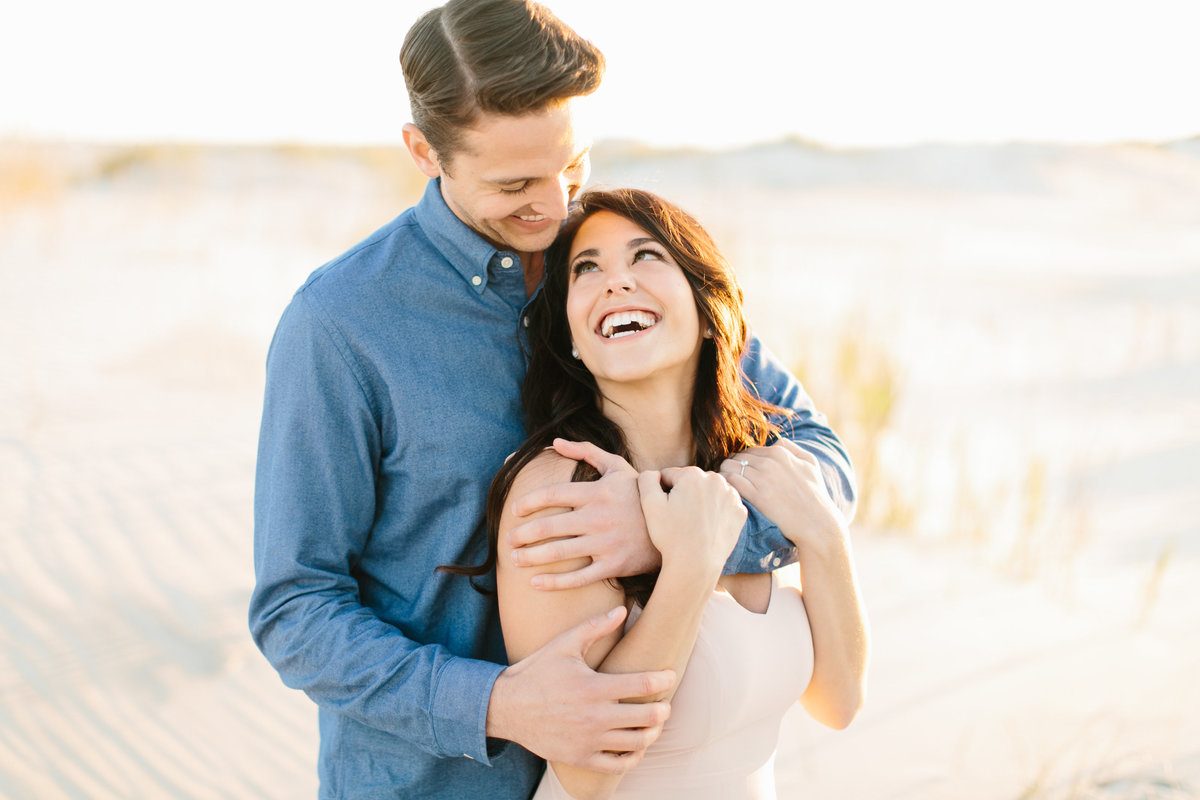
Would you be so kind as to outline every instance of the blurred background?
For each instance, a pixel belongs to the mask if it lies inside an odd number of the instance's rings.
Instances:
[[[874,636],[869,706],[848,731],[827,732],[796,711],[786,722],[776,766],[781,798],[1179,798],[1200,796],[1200,411],[1200,106],[1192,98],[1200,64],[1194,4],[1180,0],[1138,2],[740,2],[736,7],[560,0],[549,7],[605,51],[610,69],[593,108],[592,182],[652,189],[699,216],[740,272],[756,331],[797,373],[848,444],[864,489],[853,534]],[[0,798],[286,798],[315,796],[315,706],[283,686],[247,636],[244,611],[253,582],[251,500],[264,357],[278,315],[307,274],[410,206],[425,185],[399,142],[408,107],[396,58],[405,30],[430,3],[361,1],[331,8],[217,0],[201,10],[126,0],[102,5],[53,1],[20,9],[0,42],[0,545]]]

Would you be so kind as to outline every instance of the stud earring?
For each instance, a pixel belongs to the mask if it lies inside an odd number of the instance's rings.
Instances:
[[[578,359],[580,358],[580,354],[578,350],[573,346],[571,350],[571,354],[573,358]]]
[[[704,334],[706,338],[713,338],[714,334],[714,331],[710,324],[707,328]]]

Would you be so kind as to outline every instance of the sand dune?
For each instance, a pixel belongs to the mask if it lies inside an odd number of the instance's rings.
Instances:
[[[796,713],[789,718],[777,765],[782,798],[1178,798],[1200,792],[1200,639],[1200,514],[1195,491],[1200,455],[1200,164],[1188,146],[926,148],[858,153],[823,151],[791,142],[721,156],[598,150],[594,179],[655,188],[701,215],[740,266],[757,326],[780,354],[805,366],[820,405],[834,403],[833,352],[847,330],[881,346],[903,377],[899,402],[879,445],[878,467],[916,511],[905,526],[858,526],[859,560],[875,635],[870,706],[847,732],[828,733]],[[401,158],[382,150],[9,145],[0,162],[0,593],[0,796],[12,798],[287,798],[315,796],[315,710],[306,698],[283,687],[245,633],[245,608],[252,582],[250,513],[263,358],[276,317],[308,272],[392,216],[420,186]],[[1028,487],[1033,462],[1045,474],[1034,509]]]

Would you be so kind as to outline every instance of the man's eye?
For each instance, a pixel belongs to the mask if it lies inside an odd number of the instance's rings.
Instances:
[[[523,183],[519,188],[500,188],[501,193],[508,195],[517,195],[524,194],[528,188],[528,183]]]

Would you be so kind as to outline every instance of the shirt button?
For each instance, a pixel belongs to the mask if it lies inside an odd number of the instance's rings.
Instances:
[[[511,268],[514,262],[512,258],[508,256],[506,256],[501,259],[500,263],[501,267],[506,269]]]
[[[528,328],[530,324],[530,321],[528,316],[524,316],[522,321],[524,326],[524,327]]]
[[[479,286],[482,282],[482,278],[477,275],[472,277],[471,281],[474,286]]]
[[[773,566],[777,567],[781,565],[781,560],[778,556],[773,559]]]

